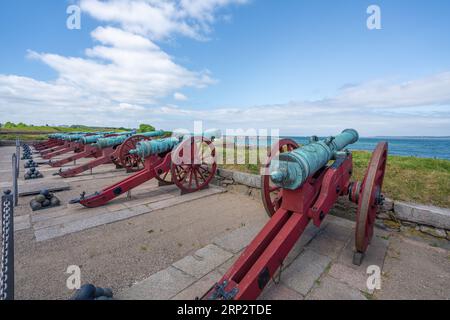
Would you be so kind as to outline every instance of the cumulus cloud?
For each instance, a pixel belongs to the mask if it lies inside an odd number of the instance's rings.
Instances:
[[[175,93],[174,94],[174,99],[178,101],[186,101],[188,100],[187,96],[184,95],[184,94],[177,92]]]
[[[39,114],[43,119],[48,119],[54,123],[64,123],[69,120],[81,123],[100,123],[106,125],[135,125],[145,119],[165,128],[185,127],[190,128],[194,120],[203,120],[209,127],[232,128],[280,128],[282,134],[315,134],[322,135],[335,133],[345,127],[357,127],[362,135],[450,135],[450,98],[449,73],[442,73],[407,82],[390,84],[377,81],[375,85],[371,82],[340,90],[336,96],[314,101],[296,101],[271,105],[254,106],[245,108],[227,107],[205,110],[200,110],[193,108],[182,108],[175,105],[151,106],[129,103],[116,103],[101,95],[88,95],[85,90],[73,87],[68,82],[60,81],[53,83],[40,82],[29,78],[13,76],[0,76],[0,104],[10,106],[11,110],[0,110],[0,118],[10,118],[27,121],[35,116],[22,110],[41,110]]]
[[[207,1],[191,0],[175,1],[145,0],[111,0],[107,1],[87,0],[78,0],[84,12],[107,24],[99,27],[90,33],[95,45],[85,50],[85,55],[80,57],[69,57],[51,53],[28,51],[28,57],[42,62],[58,73],[57,79],[50,81],[44,81],[12,75],[0,75],[0,101],[4,107],[0,109],[0,115],[4,118],[36,122],[36,110],[42,118],[52,122],[97,122],[108,121],[118,123],[125,121],[124,116],[134,119],[137,113],[142,112],[147,108],[159,104],[161,99],[172,96],[178,101],[183,101],[188,98],[177,91],[183,88],[203,88],[216,82],[208,70],[192,71],[174,62],[174,58],[162,50],[154,41],[180,35],[201,39],[210,32],[217,11],[233,3],[238,4],[247,2],[243,0],[215,0]]]
[[[132,1],[128,0],[111,0],[107,1],[93,0],[80,0],[80,5],[82,10],[98,20],[110,23],[115,23],[119,25],[124,29],[131,32],[150,37],[152,39],[159,40],[168,38],[175,34],[178,34],[196,39],[206,39],[207,35],[211,32],[211,26],[215,21],[215,14],[220,10],[232,4],[244,4],[248,0],[136,0]]]
[[[345,127],[357,127],[362,135],[398,134],[403,135],[450,135],[450,71],[396,84],[381,80],[343,86],[335,96],[313,101],[295,101],[273,105],[251,106],[244,108],[225,106],[207,110],[163,104],[164,98],[171,97],[176,101],[187,101],[187,97],[180,92],[185,88],[203,88],[216,82],[208,70],[195,71],[185,68],[158,46],[156,42],[178,35],[204,40],[211,31],[220,10],[232,4],[243,4],[247,0],[111,0],[107,1],[91,0],[79,0],[83,10],[107,25],[98,27],[90,33],[95,45],[85,50],[83,57],[68,57],[55,54],[29,51],[28,56],[47,65],[58,73],[54,81],[41,81],[27,77],[0,74],[0,118],[18,122],[61,124],[89,124],[123,126],[135,126],[143,121],[168,129],[179,127],[191,128],[193,120],[204,120],[210,127],[231,128],[280,128],[283,134],[333,134]]]
[[[228,107],[209,110],[182,109],[173,107],[160,108],[152,112],[180,121],[201,119],[215,127],[228,128],[280,128],[283,134],[332,134],[346,127],[357,127],[362,135],[450,135],[450,71],[406,82],[392,83],[381,81],[370,82],[343,88],[333,97],[312,101],[296,101],[271,105],[266,105],[243,108]]]
[[[92,38],[100,44],[86,50],[86,58],[67,57],[54,54],[30,52],[30,57],[41,61],[59,73],[59,77],[54,85],[71,86],[88,94],[110,100],[119,103],[142,104],[152,104],[176,90],[185,87],[194,87],[201,88],[214,82],[207,72],[193,72],[173,62],[172,58],[164,52],[155,44],[146,38],[112,27],[100,27],[92,32]]]
[[[348,87],[344,88],[336,99],[336,103],[344,105],[358,106],[363,105],[367,107],[378,109],[381,108],[397,108],[433,105],[433,104],[446,105],[450,105],[450,72],[444,72],[419,79],[395,84],[390,84],[383,81],[375,81],[360,85]]]

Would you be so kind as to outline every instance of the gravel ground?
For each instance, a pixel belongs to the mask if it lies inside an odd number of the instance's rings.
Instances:
[[[16,232],[16,295],[18,299],[66,299],[72,294],[65,286],[68,275],[64,272],[69,265],[79,265],[82,270],[82,283],[91,282],[98,286],[112,287],[116,291],[124,288],[168,266],[179,259],[212,242],[215,237],[247,224],[253,224],[266,218],[261,204],[243,195],[229,193],[225,193],[198,200],[174,207],[156,211],[152,213],[43,242],[36,243],[30,230]]]
[[[110,287],[116,292],[168,266],[174,262],[210,243],[216,237],[248,224],[253,224],[267,219],[260,201],[241,194],[231,192],[204,198],[166,209],[156,211],[129,219],[42,242],[36,243],[32,229],[15,232],[15,243],[16,299],[67,299],[73,294],[66,286],[66,281],[69,275],[65,273],[69,265],[81,266],[83,283],[90,282],[98,286]],[[125,178],[118,177],[79,181],[64,180],[69,182],[72,190],[55,193],[64,203],[79,195],[82,191],[93,192]],[[7,171],[10,166],[9,160],[14,148],[3,146],[0,150],[0,170]],[[17,216],[31,213],[28,203],[32,197],[21,197],[15,212]],[[41,181],[57,181],[62,178],[51,176],[48,167],[43,165],[39,168],[47,176]],[[124,172],[114,170],[114,166],[103,166],[95,169],[95,173],[106,172]],[[51,208],[44,212],[57,211],[62,208]],[[155,181],[142,185],[143,188],[153,185]]]

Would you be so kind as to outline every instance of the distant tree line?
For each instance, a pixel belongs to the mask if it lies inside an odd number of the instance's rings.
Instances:
[[[115,128],[100,127],[81,125],[70,125],[50,126],[47,124],[44,126],[36,126],[32,124],[28,125],[22,122],[16,123],[18,124],[9,121],[5,123],[0,123],[0,128],[9,129],[19,129],[32,128],[36,130],[54,129],[60,131],[67,131],[78,130],[82,131],[105,130],[130,131],[134,129],[132,129],[123,127]],[[154,126],[147,124],[140,124],[137,132],[150,132],[156,130]]]

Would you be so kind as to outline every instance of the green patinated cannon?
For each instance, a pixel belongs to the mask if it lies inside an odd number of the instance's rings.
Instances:
[[[180,138],[176,137],[169,137],[171,138],[157,139],[159,140],[144,141],[140,142],[136,145],[136,149],[130,150],[130,154],[135,154],[142,158],[145,158],[151,155],[155,155],[164,153],[170,151],[177,145],[180,143]]]
[[[110,139],[115,138],[119,136],[124,136],[128,137],[136,133],[135,131],[130,131],[132,132],[122,132],[118,133],[113,137],[105,137],[112,134],[108,133],[109,134],[100,134],[85,136],[79,139],[79,142],[86,145],[87,144],[93,144],[98,142],[98,140],[103,139]]]
[[[110,147],[113,147],[121,144],[127,140],[133,134],[127,134],[123,135],[113,137],[96,139],[98,140],[97,141],[91,145],[97,148],[102,149]],[[140,133],[135,136],[141,136],[150,138],[152,137],[156,137],[164,135],[164,131],[160,130],[156,131],[151,131],[153,132]]]
[[[166,133],[163,130],[155,131],[133,135],[131,132],[122,135],[104,138],[100,138],[93,136],[95,138],[86,137],[81,140],[87,142],[96,140],[96,142],[88,145],[82,145],[86,148],[84,155],[89,156],[94,156],[95,159],[87,163],[63,171],[61,170],[56,173],[65,178],[74,176],[88,170],[90,170],[100,165],[111,163],[115,164],[117,168],[125,168],[129,171],[135,171],[140,170],[138,163],[130,156],[129,151],[135,148],[136,144],[140,141],[154,137],[162,136]]]
[[[73,134],[69,134],[63,135],[59,138],[62,140],[71,142],[76,141],[81,141],[83,138],[88,137],[98,136],[102,136],[104,137],[106,135],[115,134],[115,132],[95,132],[97,133]]]
[[[143,158],[153,155],[162,154],[170,151],[181,142],[191,138],[196,135],[189,133],[174,132],[173,137],[155,140],[147,141],[143,141],[137,144],[136,149],[130,151],[130,154],[135,154]],[[200,136],[212,141],[221,136],[220,130],[214,129],[203,132]]]
[[[280,187],[287,189],[294,190],[301,186],[306,180],[323,167],[331,160],[335,159],[337,154],[347,146],[354,143],[358,140],[359,136],[356,130],[352,129],[346,129],[340,134],[334,137],[330,137],[319,141],[316,137],[312,139],[311,143],[290,152],[285,152],[280,154],[278,160],[272,160],[270,167],[270,177],[273,183]]]
[[[71,203],[80,203],[86,207],[98,207],[142,184],[151,179],[157,179],[161,185],[174,184],[178,186],[182,193],[188,193],[198,191],[207,188],[210,182],[214,177],[217,167],[215,160],[216,154],[212,139],[222,136],[219,130],[214,130],[197,135],[188,133],[178,134],[172,137],[147,141],[142,139],[135,140],[136,144],[132,149],[126,150],[124,160],[127,160],[132,165],[141,163],[143,167],[140,171],[120,182],[116,183],[112,186],[88,196],[84,193],[78,198],[71,201]],[[127,142],[124,142],[121,147],[126,147]],[[134,138],[134,135],[128,139]]]

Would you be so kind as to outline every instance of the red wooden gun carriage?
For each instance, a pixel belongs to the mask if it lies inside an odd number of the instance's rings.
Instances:
[[[278,269],[303,232],[310,221],[319,227],[339,197],[345,196],[358,205],[356,217],[355,248],[353,263],[359,265],[361,262],[373,236],[377,207],[384,202],[381,192],[387,158],[387,142],[379,143],[372,155],[368,169],[362,182],[350,180],[353,172],[352,163],[352,154],[344,147],[358,140],[358,133],[352,129],[347,129],[337,136],[320,141],[314,136],[311,143],[300,148],[296,142],[288,139],[282,139],[272,149],[266,169],[266,173],[262,177],[262,195],[265,208],[271,218],[234,264],[218,282],[205,294],[204,299],[246,300],[257,298]]]

